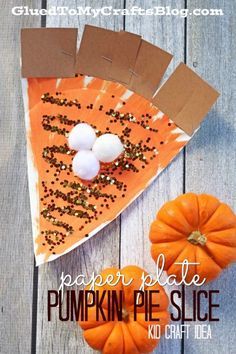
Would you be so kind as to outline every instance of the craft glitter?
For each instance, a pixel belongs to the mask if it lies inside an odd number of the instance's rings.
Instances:
[[[147,113],[143,113],[139,118],[134,116],[131,112],[123,113],[116,111],[112,108],[104,109],[104,105],[100,105],[96,108],[99,112],[104,110],[104,115],[112,117],[108,120],[109,126],[105,127],[105,131],[99,130],[96,125],[91,124],[95,131],[98,137],[106,133],[112,133],[112,125],[117,124],[122,127],[122,131],[119,137],[124,147],[124,152],[118,159],[111,163],[107,164],[102,164],[100,173],[89,183],[84,183],[74,176],[74,181],[66,179],[65,176],[72,177],[72,159],[75,155],[75,151],[69,149],[67,143],[60,145],[44,146],[42,153],[42,157],[49,167],[46,171],[48,174],[52,168],[56,171],[53,174],[55,179],[50,181],[52,186],[49,189],[46,181],[42,181],[44,195],[40,199],[44,206],[40,214],[51,224],[63,229],[66,233],[50,230],[44,230],[40,233],[44,236],[43,246],[49,245],[49,251],[56,255],[56,248],[75,232],[74,228],[67,223],[59,219],[66,215],[82,220],[78,228],[81,232],[93,219],[98,220],[99,216],[103,214],[102,209],[110,209],[109,200],[114,204],[116,199],[120,197],[125,198],[128,186],[118,178],[125,173],[137,173],[159,154],[156,147],[150,145],[151,137],[148,136],[145,141],[141,140],[135,143],[131,142],[132,133],[132,124],[136,125],[151,132],[158,133],[158,129],[150,127],[149,122],[152,117]],[[84,119],[73,119],[66,114],[48,115],[44,114],[42,117],[42,126],[44,130],[54,134],[63,135],[66,139],[71,131],[65,128],[69,126],[73,127],[80,123],[85,123]],[[84,108],[90,111],[94,110],[94,106],[91,102],[84,107],[77,99],[70,100],[63,96],[61,92],[56,92],[56,97],[47,92],[41,96],[42,103],[68,107],[77,107],[79,110]],[[57,200],[63,200],[67,204],[63,206],[57,205]],[[115,192],[111,193],[106,191],[108,186],[112,186]],[[65,161],[61,156],[67,157]],[[115,94],[110,97],[115,99]],[[160,146],[164,143],[161,139]],[[126,123],[132,123],[127,127]],[[86,233],[84,237],[90,236]],[[123,106],[127,103],[123,101]]]

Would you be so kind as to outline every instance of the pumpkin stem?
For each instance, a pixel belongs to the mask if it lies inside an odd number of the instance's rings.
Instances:
[[[122,308],[122,318],[124,322],[128,322],[129,316],[129,314],[127,310],[125,309],[127,308]]]
[[[194,231],[189,235],[188,240],[189,242],[194,245],[199,245],[204,246],[206,244],[207,240],[206,236],[201,234],[200,231]]]

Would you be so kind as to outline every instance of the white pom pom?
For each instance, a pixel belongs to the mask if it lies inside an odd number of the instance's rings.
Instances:
[[[92,147],[96,139],[96,135],[94,130],[89,124],[85,123],[82,123],[78,124],[73,128],[69,134],[68,141],[69,148],[77,151],[80,150],[88,150],[92,149]]]
[[[96,177],[100,169],[100,164],[98,160],[92,151],[88,150],[82,150],[78,152],[77,152],[72,162],[72,167],[74,174],[84,180],[91,180],[95,177]]]
[[[97,158],[99,160],[102,162],[107,163],[111,162],[118,158],[121,153],[122,153],[124,149],[122,144],[118,136],[114,134],[104,134],[97,138],[93,146],[92,150]]]

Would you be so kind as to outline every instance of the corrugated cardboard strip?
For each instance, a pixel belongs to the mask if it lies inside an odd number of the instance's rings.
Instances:
[[[76,47],[78,29],[68,28],[35,28],[33,29],[21,29],[21,47],[22,69],[22,77],[75,77]]]
[[[148,99],[151,99],[157,88],[173,56],[165,51],[143,40],[140,36],[124,31],[116,32],[86,25],[77,57],[76,71],[80,73],[98,77],[108,80],[114,80],[127,85],[129,89],[133,90]]]
[[[145,97],[171,118],[174,122],[188,134],[192,135],[220,94],[183,63],[182,62],[153,98],[153,96],[172,58],[171,54],[145,41],[138,35],[123,31],[117,32],[101,28],[86,25],[78,53],[76,51],[77,29],[61,28],[22,29],[21,36],[22,77],[74,77],[76,73],[80,73],[108,80],[113,80],[125,85],[131,90]]]
[[[220,94],[183,63],[182,62],[153,98],[152,101],[158,108],[166,114],[181,128],[189,135],[192,135],[194,131],[198,128],[201,122]]]

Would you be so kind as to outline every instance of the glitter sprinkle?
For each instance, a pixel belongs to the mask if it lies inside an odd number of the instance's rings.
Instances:
[[[60,107],[68,107],[66,114],[42,115],[42,128],[53,136],[60,135],[61,139],[65,138],[65,144],[58,146],[45,146],[42,151],[42,158],[48,166],[45,173],[52,173],[53,179],[46,181],[42,181],[41,215],[54,230],[42,230],[43,240],[42,246],[49,247],[50,252],[56,254],[56,248],[75,232],[74,225],[79,225],[77,229],[84,237],[88,237],[87,229],[94,220],[98,220],[100,215],[104,214],[119,197],[125,198],[128,187],[124,182],[124,178],[128,173],[132,179],[132,175],[144,170],[150,162],[156,158],[158,151],[154,145],[164,145],[164,139],[150,120],[152,116],[145,112],[137,117],[132,111],[120,112],[104,105],[89,103],[83,107],[77,98],[67,99],[62,92],[56,92],[55,97],[47,92],[42,95],[41,99],[43,103]],[[124,147],[124,152],[117,160],[109,164],[101,165],[101,173],[90,183],[84,183],[72,175],[72,160],[76,152],[69,149],[66,143],[70,130],[76,125],[85,121],[79,116],[81,108],[90,114],[91,109],[106,117],[107,125],[102,132],[96,125],[92,124],[97,136],[113,131],[114,124],[121,126],[119,136]],[[70,107],[75,107],[79,110],[77,120],[70,117]],[[147,137],[143,140],[138,140],[138,133],[139,129],[145,129]],[[64,223],[63,215],[68,215],[70,222]],[[75,224],[73,219],[74,217],[79,224]],[[153,138],[155,133],[157,139]]]

